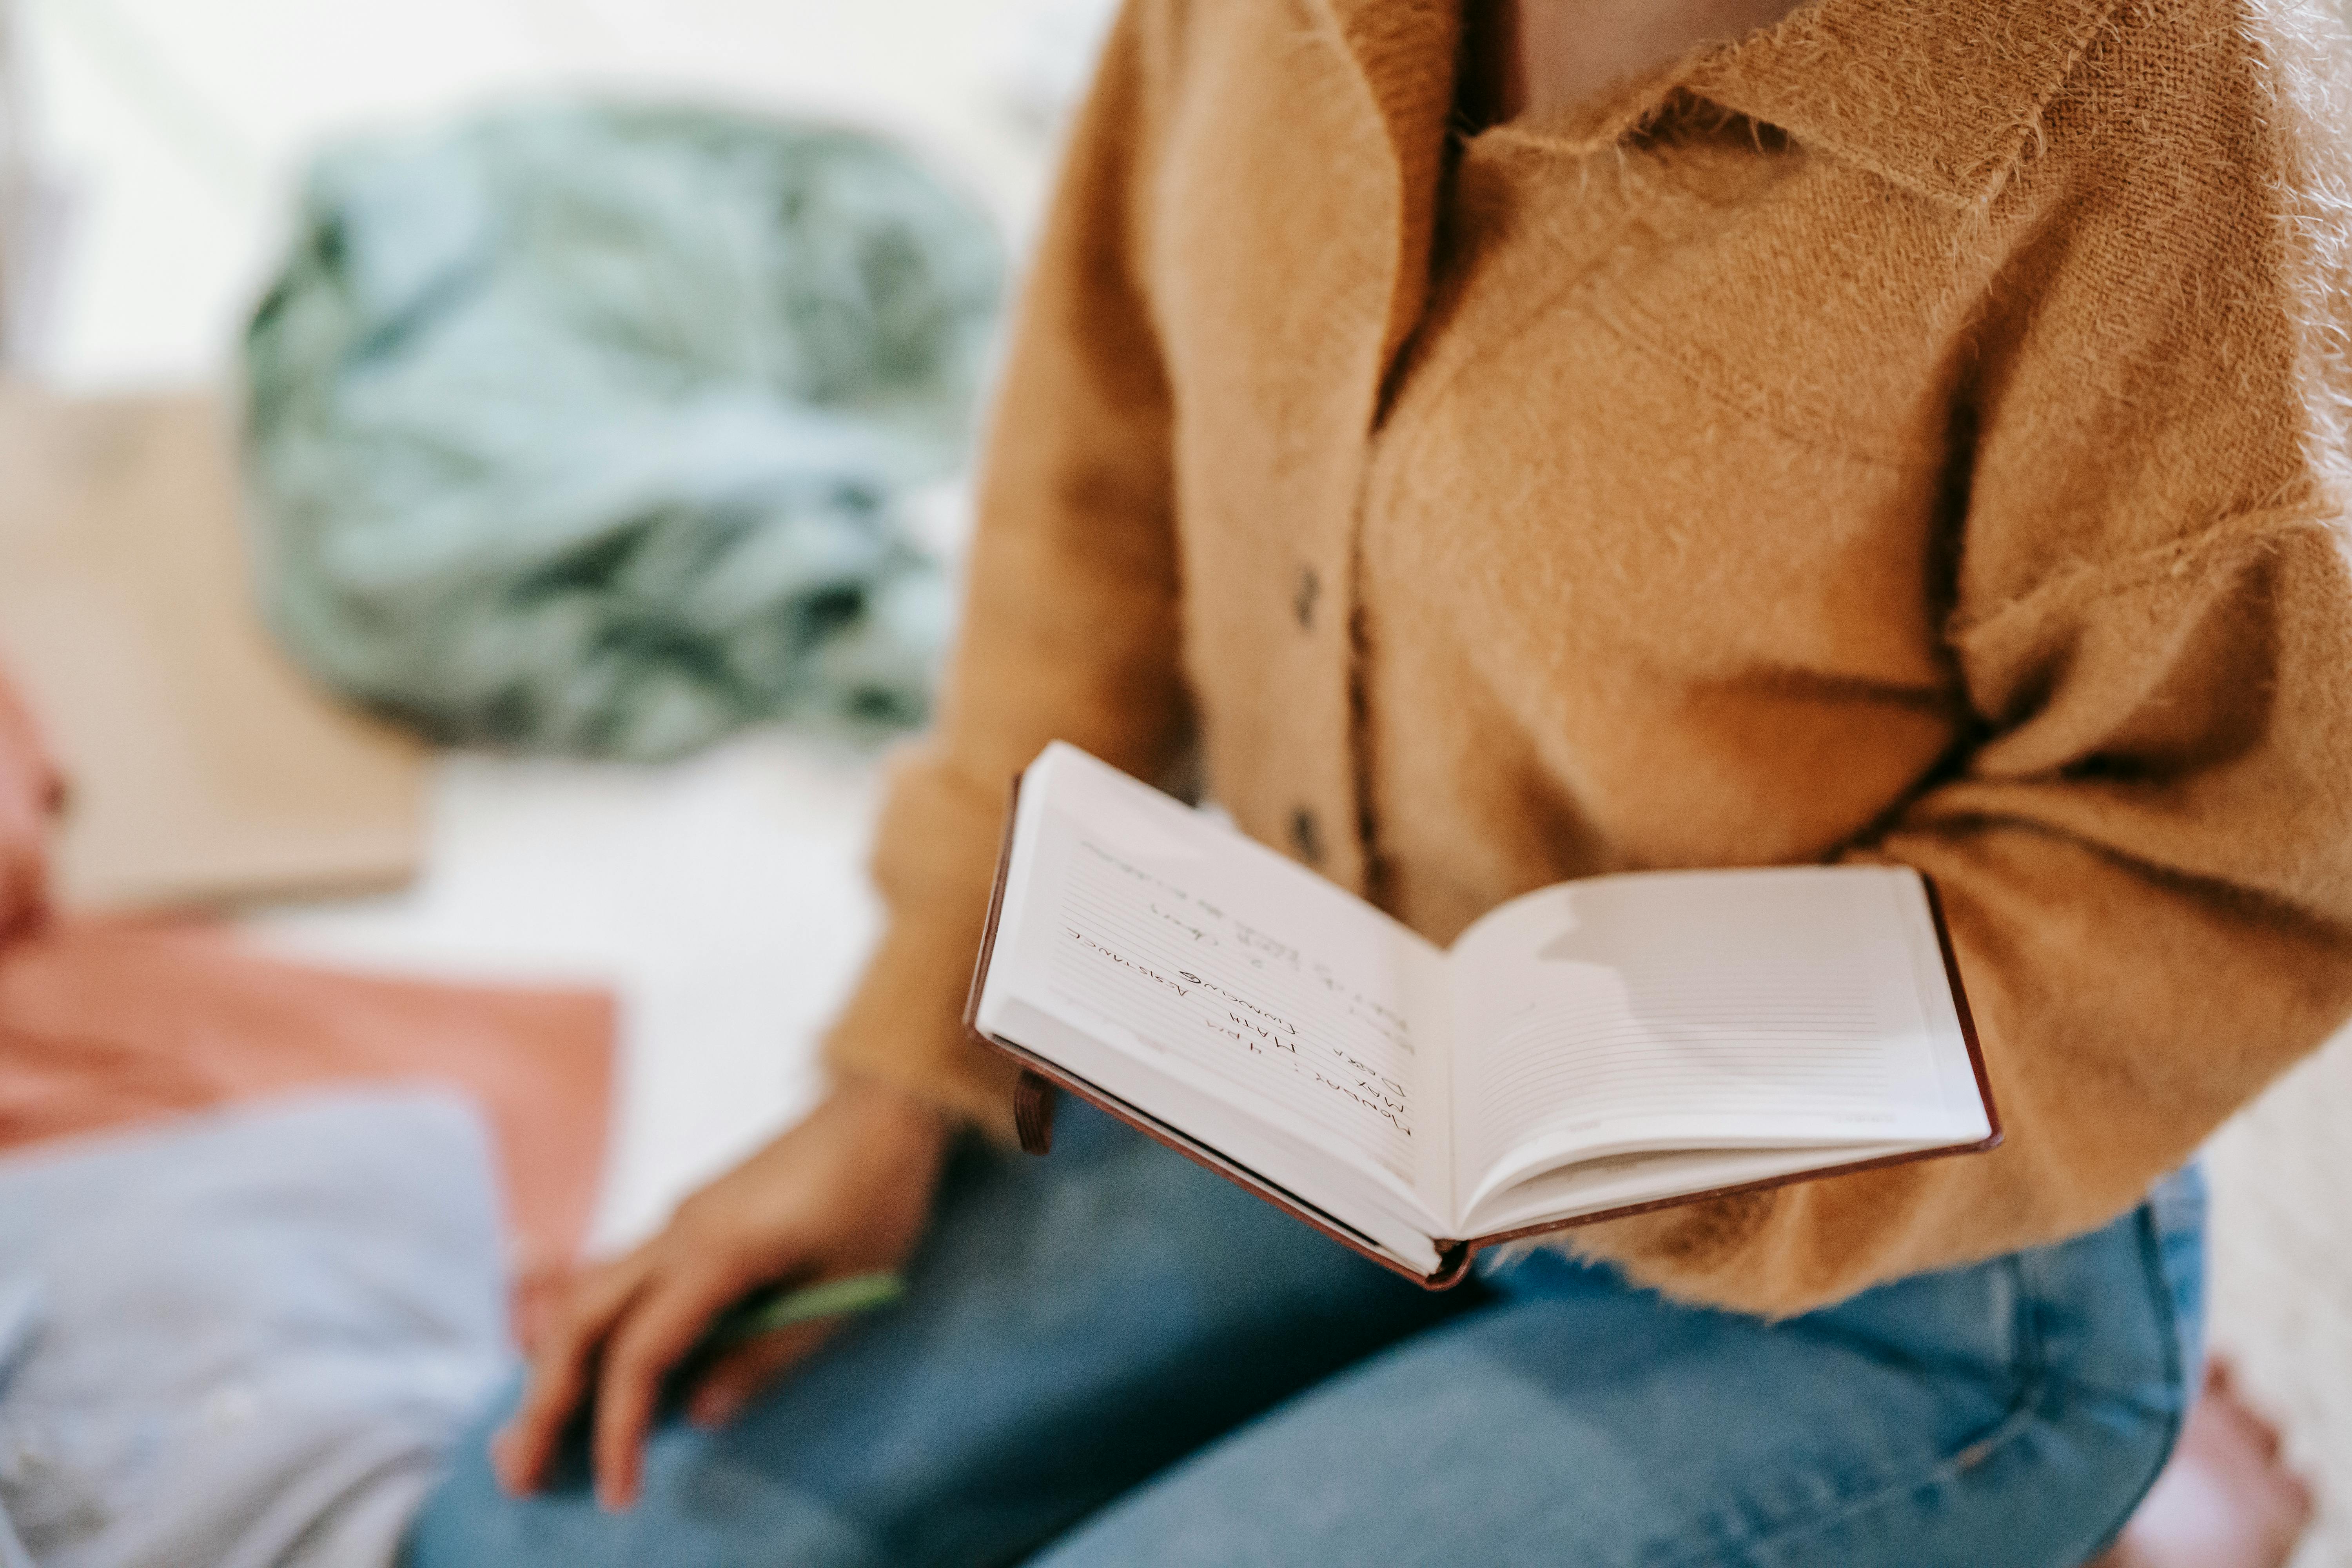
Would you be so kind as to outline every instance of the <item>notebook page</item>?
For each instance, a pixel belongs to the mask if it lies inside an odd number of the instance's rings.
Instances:
[[[1463,1227],[1481,1237],[1533,1225],[1551,1224],[1614,1208],[1815,1171],[1828,1165],[1864,1162],[1912,1152],[1927,1146],[1916,1142],[1732,1150],[1668,1151],[1582,1161],[1539,1173],[1485,1195]]]
[[[1843,867],[1657,873],[1594,879],[1532,893],[1486,916],[1455,943],[1457,1182],[1466,1209],[1530,1173],[1573,1159],[1654,1150],[1956,1142],[1982,1134],[1985,1124],[1916,874],[1894,868]]]
[[[1204,1147],[1291,1195],[1360,1242],[1423,1276],[1435,1272],[1443,1261],[1433,1238],[1447,1227],[1436,1210],[1401,1188],[1370,1179],[1319,1145],[1289,1135],[1263,1118],[1250,1115],[1160,1069],[1152,1061],[1125,1052],[1014,995],[982,1002],[984,1028],[1064,1068],[1138,1116]]]
[[[1446,962],[1434,947],[1377,910],[1225,826],[1058,742],[1024,776],[1020,854],[1000,924],[989,992],[1003,991],[1154,1064],[1238,1110],[1257,1117],[1413,1196],[1418,1211],[1450,1212],[1447,1079],[1441,1067],[1448,1013]]]

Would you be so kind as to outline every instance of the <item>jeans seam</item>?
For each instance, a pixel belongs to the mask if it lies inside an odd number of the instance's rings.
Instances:
[[[1852,1496],[1801,1521],[1752,1537],[1738,1545],[1681,1560],[1680,1568],[1732,1568],[1762,1549],[1783,1547],[1833,1528],[1891,1502],[1946,1485],[1981,1464],[2011,1443],[2038,1419],[2047,1393],[2047,1367],[2035,1294],[2029,1285],[2026,1258],[2012,1255],[1999,1261],[2011,1272],[2016,1291],[2011,1310],[2012,1366],[2017,1381],[2017,1395],[1999,1417],[1919,1473],[1884,1475],[1866,1491]]]
[[[2148,1471],[2119,1515],[2101,1536],[2091,1555],[2096,1556],[2117,1538],[2162,1471],[2177,1444],[2195,1392],[2188,1387],[2189,1372],[2182,1354],[2179,1315],[2174,1289],[2164,1265],[2164,1237],[2159,1231],[2152,1205],[2143,1205],[2138,1214],[2137,1235],[2144,1272],[2152,1286],[2160,1320],[2167,1379],[2183,1394],[2164,1414],[2164,1434]]]
[[[2008,1259],[2017,1269],[2020,1391],[2017,1399],[1998,1421],[1910,1481],[1890,1478],[1878,1487],[1790,1528],[1771,1531],[1727,1551],[1683,1560],[1682,1568],[1732,1568],[1761,1549],[1787,1547],[1895,1502],[1948,1486],[2011,1444],[2041,1417],[2050,1382],[2032,1292],[2025,1288],[2024,1258]],[[2143,1205],[2136,1226],[2144,1277],[2152,1289],[2165,1331],[2164,1365],[2177,1385],[2185,1375],[2179,1343],[2178,1310],[2162,1266],[2161,1245],[2151,1210]],[[2182,1424],[2186,1401],[2177,1403],[2165,1417],[2165,1436],[2146,1479],[2096,1546],[2084,1554],[2087,1563],[2119,1533],[2168,1458]]]
[[[2016,1403],[1993,1425],[1915,1478],[1890,1476],[1864,1494],[1853,1497],[1798,1524],[1758,1536],[1731,1548],[1682,1560],[1677,1568],[1730,1568],[1751,1560],[1758,1550],[1789,1546],[1888,1504],[1947,1484],[1984,1462],[2030,1427],[2038,1415],[2044,1386],[2037,1381],[2022,1389]]]

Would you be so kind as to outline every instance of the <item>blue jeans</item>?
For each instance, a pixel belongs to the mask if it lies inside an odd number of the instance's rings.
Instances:
[[[596,1510],[576,1453],[551,1493],[517,1502],[496,1491],[483,1444],[505,1406],[486,1414],[413,1528],[404,1568],[866,1568],[1031,1563],[1041,1568],[1292,1568],[1405,1564],[1798,1564],[1863,1568],[2074,1568],[2117,1530],[2160,1467],[2184,1413],[2200,1352],[2202,1195],[2194,1173],[2173,1178],[2131,1215],[2068,1243],[1878,1288],[1834,1308],[1779,1323],[1667,1302],[1607,1269],[1538,1252],[1444,1296],[1420,1292],[1110,1121],[1066,1102],[1050,1158],[962,1152],[902,1304],[856,1324],[723,1432],[671,1425],[652,1444],[643,1500],[625,1517]]]

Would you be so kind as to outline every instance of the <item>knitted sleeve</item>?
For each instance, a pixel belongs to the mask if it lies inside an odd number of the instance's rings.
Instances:
[[[984,917],[1010,780],[1052,738],[1066,739],[1146,779],[1165,775],[1190,733],[1177,655],[1177,578],[1171,518],[1168,391],[1134,258],[1146,248],[1130,185],[1150,138],[1150,93],[1142,69],[1149,21],[1131,8],[1115,26],[1089,98],[1078,115],[1017,320],[985,455],[961,636],[934,731],[896,762],[878,826],[873,870],[887,910],[882,942],[825,1043],[830,1068],[892,1081],[1009,1140],[1012,1068],[964,1039],[960,1020]]]
[[[1597,1228],[1580,1244],[1669,1291],[1774,1313],[1801,1310],[1879,1280],[2072,1236],[2115,1216],[2352,1011],[2352,567],[2347,567],[2345,292],[2337,258],[2352,240],[2336,131],[2291,101],[2292,77],[2239,49],[2211,51],[2222,80],[2183,83],[2179,62],[2137,58],[2112,40],[2047,116],[2047,150],[2005,195],[2015,249],[1981,322],[1962,412],[1964,492],[1952,552],[1948,652],[1981,729],[1945,773],[1854,855],[1915,865],[1940,886],[2008,1136],[1999,1152],[1833,1179]]]

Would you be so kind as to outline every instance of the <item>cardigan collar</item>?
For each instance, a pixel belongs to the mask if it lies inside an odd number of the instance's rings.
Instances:
[[[2039,115],[2118,0],[1811,0],[1778,24],[1727,45],[1705,48],[1574,121],[1585,139],[1606,142],[1637,127],[1678,88],[1787,132],[1795,142],[1836,154],[1924,195],[1970,205],[1990,198],[2038,134]],[[1332,13],[1387,127],[1408,191],[1432,202],[1454,89],[1462,0],[1321,0]],[[1407,246],[1426,237],[1428,217],[1407,195]]]
[[[1323,0],[1335,18],[1347,50],[1355,59],[1385,130],[1398,174],[1398,251],[1394,258],[1390,308],[1380,360],[1383,379],[1424,309],[1429,281],[1428,269],[1449,122],[1455,93],[1456,58],[1465,0]]]
[[[1798,144],[1816,146],[1920,193],[1972,205],[1990,198],[2039,136],[2040,116],[2113,7],[2116,0],[1814,0],[1776,26],[1696,60],[1683,83],[1698,95],[1787,132]]]

